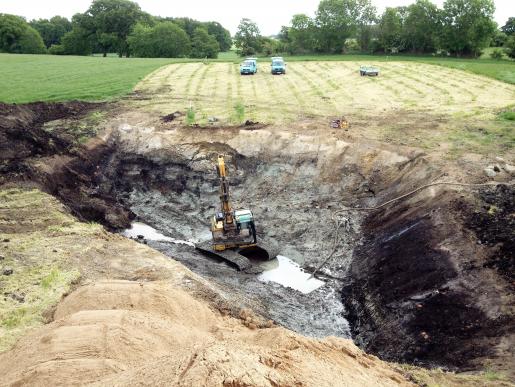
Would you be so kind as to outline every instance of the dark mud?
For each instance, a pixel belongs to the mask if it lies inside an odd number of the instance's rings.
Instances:
[[[444,191],[433,197],[427,197],[408,206],[400,204],[394,208],[369,215],[363,223],[364,241],[355,251],[349,275],[351,283],[344,288],[344,297],[354,338],[361,347],[385,359],[462,370],[477,368],[485,359],[512,358],[513,354],[510,349],[503,348],[502,341],[515,333],[510,283],[488,268],[492,262],[509,262],[511,252],[503,251],[504,242],[507,246],[513,231],[506,208],[511,207],[504,187],[494,192],[481,192],[480,196],[500,206],[503,217],[491,217],[487,223],[483,219],[485,208],[472,205],[478,198]],[[463,224],[468,220],[474,224],[476,231],[484,240],[501,242],[492,258],[492,249],[485,248]],[[502,264],[501,273],[506,266]]]
[[[62,200],[79,219],[99,222],[111,229],[119,229],[127,227],[133,217],[132,213],[117,203],[115,199],[101,191],[98,185],[99,173],[102,163],[115,151],[108,145],[97,139],[87,146],[80,145],[65,129],[50,132],[43,129],[43,125],[48,122],[62,119],[81,120],[86,114],[104,105],[80,102],[68,102],[66,103],[35,103],[24,105],[16,105],[0,104],[0,184],[21,184],[38,187]]]
[[[0,103],[0,169],[5,179],[6,175],[12,175],[23,169],[23,162],[30,158],[67,153],[73,145],[73,142],[60,136],[42,130],[42,126],[46,122],[72,116],[78,117],[95,108],[86,103],[76,102],[67,104],[57,103],[36,103],[25,105],[13,105]]]
[[[512,284],[515,291],[515,191],[514,187],[499,186],[483,190],[480,194],[479,202],[476,207],[470,210],[468,214],[466,225],[475,232],[479,242],[484,245],[491,247],[492,251],[483,265],[488,268],[494,268]]]

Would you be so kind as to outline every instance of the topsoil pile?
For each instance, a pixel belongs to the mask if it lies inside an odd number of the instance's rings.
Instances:
[[[239,320],[214,311],[205,303],[194,298],[189,294],[164,282],[104,281],[80,288],[64,300],[55,311],[55,321],[33,332],[21,340],[12,351],[0,355],[0,373],[4,384],[21,385],[61,385],[65,386],[94,383],[99,386],[110,385],[169,385],[277,386],[281,385],[344,386],[394,386],[411,385],[401,375],[373,356],[364,354],[349,340],[330,338],[322,340],[309,339],[279,327],[256,329],[251,312],[242,314]]]

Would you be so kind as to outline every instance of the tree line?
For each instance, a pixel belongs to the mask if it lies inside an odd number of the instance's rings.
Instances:
[[[388,7],[379,15],[370,0],[321,0],[314,17],[303,14],[294,15],[289,26],[283,26],[275,40],[260,36],[259,29],[251,20],[245,19],[240,23],[235,39],[235,44],[241,55],[248,55],[260,52],[271,54],[285,52],[292,54],[311,54],[315,53],[336,54],[351,52],[374,53],[390,53],[438,54],[468,57],[476,57],[481,54],[481,50],[490,45],[505,46],[508,55],[515,58],[515,18],[511,17],[506,24],[499,30],[493,19],[495,9],[493,0],[446,0],[441,9],[428,0],[417,0],[409,6],[395,7]]]
[[[89,55],[93,53],[101,53],[105,56],[109,53],[117,52],[119,56],[216,58],[219,52],[230,50],[232,43],[230,32],[217,22],[202,22],[188,18],[180,18],[156,17],[142,11],[137,3],[126,0],[94,0],[86,12],[75,14],[71,20],[57,16],[50,19],[41,19],[28,22],[23,18],[16,15],[0,14],[0,52],[41,54],[46,53],[62,55]]]

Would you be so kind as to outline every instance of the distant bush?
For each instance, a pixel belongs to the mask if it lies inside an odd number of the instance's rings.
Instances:
[[[186,116],[186,121],[188,125],[192,125],[195,124],[196,119],[196,115],[195,111],[193,107],[189,107],[191,108],[188,108]]]
[[[499,47],[503,46],[508,38],[508,35],[505,33],[501,31],[497,30],[494,35],[491,42],[491,47]]]
[[[360,47],[359,42],[355,39],[347,39],[344,44],[343,54],[344,53],[354,53],[359,52],[361,48]]]
[[[490,57],[493,59],[499,60],[502,59],[503,55],[503,51],[500,49],[496,48],[490,53]]]
[[[504,48],[507,55],[511,58],[515,58],[515,35],[511,35],[507,40],[504,45]]]
[[[62,37],[61,42],[61,47],[56,47],[50,52],[53,53],[58,54],[61,52],[68,55],[90,55],[92,52],[92,45],[89,40],[86,36],[86,32],[79,27],[74,27],[72,31],[68,32]]]
[[[57,44],[52,44],[48,50],[49,54],[56,55],[64,55],[65,53],[65,51],[63,45]]]
[[[237,120],[239,123],[243,122],[245,115],[245,108],[244,104],[240,101],[238,101],[234,106],[236,122]]]

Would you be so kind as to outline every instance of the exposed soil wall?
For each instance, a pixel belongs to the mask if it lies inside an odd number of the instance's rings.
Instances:
[[[354,339],[366,350],[391,360],[462,369],[475,368],[487,357],[505,365],[514,359],[512,349],[506,347],[506,341],[512,342],[515,331],[513,320],[513,286],[508,278],[513,260],[513,189],[500,188],[484,189],[479,196],[470,194],[465,195],[445,190],[437,190],[389,209],[372,213],[365,219],[363,227],[364,235],[362,244],[356,248],[349,273],[351,283],[343,290]],[[487,215],[491,205],[499,206],[496,215]]]
[[[46,191],[58,197],[81,219],[99,222],[112,229],[119,229],[129,226],[132,213],[121,206],[112,198],[100,191],[97,184],[99,165],[112,154],[113,149],[101,141],[96,140],[87,147],[78,144],[73,137],[65,133],[45,131],[42,127],[45,122],[66,118],[78,119],[101,105],[79,102],[67,103],[35,103],[24,105],[16,105],[0,104],[0,184],[14,181],[37,185]]]

